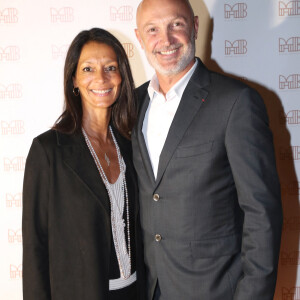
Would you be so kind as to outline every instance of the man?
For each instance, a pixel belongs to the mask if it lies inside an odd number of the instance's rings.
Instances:
[[[139,117],[132,137],[134,162],[138,175],[140,195],[140,211],[143,234],[145,262],[147,269],[148,294],[146,299],[175,300],[273,300],[276,280],[282,221],[280,188],[275,163],[272,135],[268,126],[268,119],[263,101],[255,91],[240,82],[209,71],[195,55],[195,41],[198,30],[198,19],[194,14],[188,0],[143,0],[138,7],[136,35],[156,73],[150,82],[145,83],[137,91],[139,99]]]

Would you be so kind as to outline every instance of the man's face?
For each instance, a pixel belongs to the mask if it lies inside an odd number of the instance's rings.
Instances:
[[[139,9],[137,15],[137,25],[136,34],[139,41],[146,54],[148,61],[157,72],[162,75],[169,76],[175,75],[186,69],[190,65],[194,58],[195,54],[195,40],[198,28],[198,19],[196,16],[194,19],[190,10],[185,1],[179,0],[144,0]]]

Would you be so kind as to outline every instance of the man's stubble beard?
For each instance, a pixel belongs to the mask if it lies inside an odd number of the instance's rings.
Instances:
[[[158,73],[165,76],[170,76],[175,75],[183,71],[195,57],[195,39],[194,30],[193,30],[185,52],[179,60],[176,65],[171,67],[172,68],[165,68],[161,66],[153,53],[149,53],[145,51],[146,56],[149,63],[155,70]],[[166,49],[162,50],[164,51],[168,51],[168,49],[172,49],[172,45]]]

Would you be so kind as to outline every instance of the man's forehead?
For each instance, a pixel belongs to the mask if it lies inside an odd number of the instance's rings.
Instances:
[[[143,23],[149,23],[150,20],[158,22],[161,20],[180,18],[187,19],[191,17],[191,11],[190,9],[184,0],[143,0],[139,5],[137,11],[137,25],[142,22]],[[160,9],[161,7],[165,7],[165,9]]]

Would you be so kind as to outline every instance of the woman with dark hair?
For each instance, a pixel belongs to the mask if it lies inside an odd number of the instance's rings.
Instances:
[[[144,299],[143,262],[137,211],[137,186],[134,169],[132,164],[130,135],[136,116],[133,80],[125,51],[119,41],[107,31],[97,28],[79,33],[70,45],[65,62],[64,79],[65,109],[53,128],[34,139],[27,158],[25,171],[23,193],[23,300],[53,299],[58,300]]]

